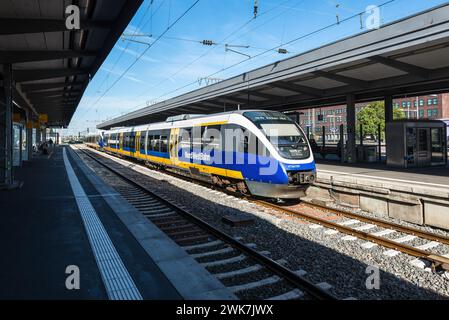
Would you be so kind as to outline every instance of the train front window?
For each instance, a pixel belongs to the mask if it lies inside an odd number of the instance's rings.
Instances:
[[[263,132],[280,154],[283,157],[287,159],[293,159],[297,160],[301,159],[305,159],[310,156],[310,152],[307,141],[303,133],[297,125],[287,116],[279,112],[265,111],[250,111],[243,114],[250,120]]]

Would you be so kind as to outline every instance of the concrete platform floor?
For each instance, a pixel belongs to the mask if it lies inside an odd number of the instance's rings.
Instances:
[[[63,147],[55,147],[52,156],[38,156],[30,162],[25,162],[22,167],[15,170],[15,178],[24,182],[22,189],[0,191],[0,211],[1,215],[0,232],[0,299],[108,299],[108,294],[98,267],[71,187],[63,160]],[[180,295],[165,276],[116,215],[112,214],[112,209],[89,181],[77,164],[72,155],[67,152],[67,156],[80,183],[103,225],[143,299],[181,299]],[[74,264],[80,269],[80,290],[70,290],[66,289],[66,267]]]
[[[318,172],[332,173],[333,176],[346,175],[350,175],[368,178],[375,178],[381,180],[386,180],[391,182],[408,184],[411,183],[423,185],[427,185],[433,187],[449,187],[449,167],[440,166],[438,167],[404,169],[388,167],[384,164],[372,163],[344,164],[332,161],[321,160],[317,160],[317,168]]]

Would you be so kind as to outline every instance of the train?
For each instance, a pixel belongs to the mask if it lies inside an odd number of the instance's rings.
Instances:
[[[169,171],[198,180],[206,181],[214,185],[247,195],[265,198],[282,199],[297,199],[305,196],[306,189],[316,181],[316,166],[310,144],[303,130],[287,115],[276,111],[258,110],[244,110],[207,115],[180,115],[168,118],[163,122],[131,127],[116,128],[86,137],[85,143],[89,146],[117,156],[136,159],[153,168]]]

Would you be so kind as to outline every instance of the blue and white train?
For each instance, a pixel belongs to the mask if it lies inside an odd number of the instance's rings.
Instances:
[[[149,165],[201,180],[207,181],[218,186],[250,195],[269,198],[284,199],[292,199],[304,196],[306,189],[316,180],[316,167],[310,145],[302,129],[287,116],[280,112],[257,110],[245,110],[209,115],[183,115],[169,118],[164,122],[134,127],[122,128],[103,132],[100,136],[88,138],[90,145],[112,154],[134,158],[145,162]]]

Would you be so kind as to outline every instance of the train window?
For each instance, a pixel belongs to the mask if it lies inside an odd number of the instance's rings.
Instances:
[[[219,151],[223,149],[222,146],[223,139],[222,138],[222,126],[220,125],[213,125],[215,126],[211,126],[203,127],[202,134],[202,149],[205,150],[215,150]]]
[[[158,134],[159,135],[155,135],[153,136],[152,145],[152,149],[153,151],[157,151],[158,152],[160,148],[159,149],[160,143],[160,135]]]
[[[241,126],[233,124],[228,124],[230,125],[224,125],[223,127],[224,143],[225,148],[224,148],[226,152],[244,152],[243,148],[244,130]]]
[[[161,131],[160,144],[160,152],[167,153],[168,151],[168,138],[170,134],[170,130],[163,130]]]
[[[190,150],[192,141],[192,128],[182,128],[180,131],[179,137],[180,139],[180,146],[181,148]]]
[[[295,124],[292,120],[282,113],[269,111],[250,111],[243,114],[250,120],[264,133],[271,143],[278,151],[281,156],[287,159],[304,159],[310,157],[310,152],[306,138],[303,132],[298,125]]]
[[[145,132],[141,132],[139,146],[140,144],[140,150],[145,150]]]
[[[168,151],[168,137],[164,135],[160,137],[160,152],[167,153]]]
[[[153,142],[153,137],[149,132],[148,134],[147,149],[147,151],[153,151],[152,140]]]
[[[202,127],[198,126],[199,127],[192,127],[194,128],[190,131],[192,135],[191,139],[192,141],[192,145],[194,149],[201,149],[202,141],[202,135],[205,128],[206,127]]]
[[[129,136],[129,146],[131,149],[135,149],[136,147],[136,134],[135,132],[131,132]]]
[[[126,147],[129,148],[131,147],[130,138],[130,133],[126,133]]]

